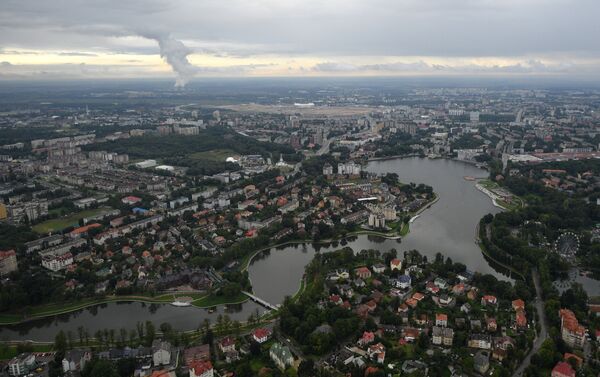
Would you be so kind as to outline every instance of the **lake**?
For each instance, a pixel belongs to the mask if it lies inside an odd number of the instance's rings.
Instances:
[[[411,224],[410,233],[401,240],[391,240],[373,236],[363,235],[347,240],[330,244],[301,244],[270,250],[257,256],[251,263],[248,270],[256,295],[273,304],[280,304],[286,296],[292,295],[298,290],[305,266],[310,262],[317,251],[326,252],[348,245],[356,251],[364,249],[378,249],[385,252],[395,247],[401,257],[404,250],[416,249],[431,258],[439,252],[457,262],[464,263],[470,270],[494,275],[505,280],[511,279],[491,267],[484,257],[475,241],[477,223],[485,214],[499,212],[488,197],[476,189],[474,182],[465,180],[465,176],[480,178],[487,177],[487,172],[472,165],[456,161],[441,159],[434,160],[414,157],[370,162],[367,167],[367,171],[377,173],[393,172],[398,174],[402,182],[424,183],[432,186],[439,199],[433,206],[425,211]],[[219,307],[215,313],[208,313],[205,309],[173,307],[173,305],[134,303],[109,303],[62,315],[18,325],[0,327],[0,339],[51,341],[59,330],[70,331],[76,336],[78,327],[83,326],[91,334],[106,328],[118,330],[122,328],[133,329],[138,321],[151,320],[157,327],[164,322],[169,322],[177,330],[194,330],[208,317],[214,324],[217,316],[227,311],[231,319],[244,321],[257,310],[263,313],[264,309],[253,301],[227,308]]]

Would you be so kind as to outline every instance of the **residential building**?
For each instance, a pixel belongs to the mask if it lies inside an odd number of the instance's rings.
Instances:
[[[59,255],[49,255],[42,257],[42,266],[54,272],[59,271],[73,264],[73,255],[69,252]]]
[[[171,360],[171,356],[172,350],[171,344],[168,342],[159,340],[155,340],[152,345],[153,365],[156,366],[162,365],[166,365],[170,364]]]
[[[553,369],[551,375],[551,377],[575,377],[576,373],[569,363],[563,361],[559,361]]]
[[[367,279],[371,277],[371,271],[366,267],[360,267],[355,270],[355,272],[356,276],[362,279]]]
[[[235,339],[231,337],[226,337],[224,338],[218,342],[219,348],[221,352],[226,353],[231,351],[235,351]]]
[[[0,251],[0,277],[7,275],[12,272],[18,270],[16,254],[15,250],[10,249],[12,250]]]
[[[30,373],[30,371],[34,370],[36,366],[36,362],[35,355],[31,354],[22,354],[15,357],[8,362],[8,372],[10,376],[21,376]]]
[[[214,377],[214,370],[211,361],[195,361],[190,365],[189,370],[189,377]]]
[[[437,315],[436,313],[436,326],[447,327],[447,323],[448,319],[447,315],[442,313],[438,313]]]
[[[432,329],[432,344],[437,345],[452,346],[453,340],[453,329],[445,327],[435,326]]]
[[[491,354],[487,351],[480,351],[475,354],[474,359],[474,369],[481,374],[485,374],[488,370],[490,366],[489,359]]]
[[[395,258],[390,261],[390,270],[392,271],[397,270],[401,270],[402,266],[402,261],[399,259]]]
[[[194,362],[201,361],[205,361],[210,360],[210,346],[207,344],[203,344],[203,345],[187,348],[184,351],[184,361],[187,366],[191,366]]]
[[[472,334],[469,338],[468,343],[468,347],[480,349],[490,350],[492,347],[491,338],[489,335],[479,334]]]
[[[269,338],[271,335],[271,330],[267,328],[256,328],[252,333],[252,338],[257,342],[261,344],[266,342]]]
[[[293,364],[294,360],[293,356],[291,352],[287,346],[284,346],[279,343],[274,343],[271,347],[269,353],[270,356],[273,361],[280,369],[285,370],[287,366],[291,366]]]
[[[84,368],[86,363],[90,361],[92,357],[92,353],[86,350],[82,350],[74,349],[66,352],[62,362],[63,373],[80,371]]]
[[[559,309],[559,315],[561,322],[561,335],[566,344],[572,347],[577,348],[583,348],[585,341],[585,328],[581,325],[579,323],[575,315],[571,310],[565,309]]]

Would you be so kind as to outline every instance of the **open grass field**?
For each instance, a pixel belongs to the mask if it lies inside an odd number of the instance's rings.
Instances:
[[[188,155],[189,158],[195,160],[207,160],[219,162],[224,162],[227,158],[236,155],[240,154],[228,149],[216,149],[216,150],[201,152],[196,152]]]
[[[41,234],[45,234],[51,232],[58,232],[68,227],[73,226],[78,226],[80,219],[91,216],[96,215],[109,208],[99,208],[97,209],[92,209],[86,210],[69,215],[61,218],[51,219],[35,225],[32,228],[35,232]]]
[[[229,298],[228,297],[212,295],[213,296],[207,296],[197,299],[191,303],[192,305],[200,308],[207,308],[219,305],[240,303],[249,300],[247,296],[241,293],[238,296]]]

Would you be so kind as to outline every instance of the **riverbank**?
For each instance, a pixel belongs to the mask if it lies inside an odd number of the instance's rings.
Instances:
[[[395,159],[409,158],[414,157],[419,157],[423,158],[427,157],[423,154],[417,153],[413,153],[415,154],[401,155],[386,156],[378,157],[372,157],[368,159],[367,158],[367,162],[379,161],[383,161]]]
[[[487,179],[483,179],[478,181],[478,182],[475,186],[478,190],[485,194],[491,199],[494,206],[501,209],[509,211],[518,209],[523,207],[524,203],[522,199],[515,195],[511,193],[511,199],[512,200],[508,201],[502,198],[501,195],[497,194],[494,190],[500,189],[500,186],[496,183]]]
[[[501,267],[505,269],[511,273],[517,275],[524,281],[526,281],[525,275],[522,273],[516,270],[512,267],[493,258],[485,248],[483,243],[481,239],[481,232],[480,225],[478,222],[476,229],[476,235],[477,235],[475,240],[480,249],[484,256]]]
[[[168,293],[153,297],[140,295],[124,296],[110,296],[105,298],[81,300],[76,302],[57,304],[52,304],[29,308],[26,313],[22,314],[14,313],[4,313],[0,314],[0,326],[12,325],[16,325],[59,315],[67,314],[94,306],[111,303],[116,303],[137,302],[151,304],[167,305],[174,301],[180,297],[192,297],[191,306],[201,309],[209,308],[220,305],[231,305],[240,304],[248,300],[246,296],[242,294],[232,298],[228,298],[221,296],[209,295],[197,292],[178,292],[176,293]]]
[[[334,242],[340,242],[349,238],[364,235],[371,235],[381,237],[390,240],[397,240],[407,235],[410,231],[410,223],[404,223],[399,232],[389,232],[387,233],[370,230],[360,230],[348,233],[342,236],[323,240],[315,240],[309,239],[297,240],[293,240],[261,248],[245,257],[240,264],[240,271],[246,271],[251,263],[257,255],[267,250],[281,248],[294,245],[311,244],[328,244]],[[438,195],[434,193],[434,198],[412,215],[411,220],[413,220],[440,200]]]

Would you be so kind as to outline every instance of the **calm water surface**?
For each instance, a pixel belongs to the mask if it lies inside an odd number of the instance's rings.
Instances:
[[[395,248],[401,256],[404,250],[416,249],[432,258],[438,251],[458,262],[464,263],[471,270],[486,273],[491,273],[502,279],[510,279],[490,266],[475,243],[475,230],[478,222],[485,214],[498,212],[497,208],[493,206],[490,199],[474,187],[474,182],[465,180],[464,176],[485,177],[487,172],[467,164],[443,159],[433,160],[418,158],[409,158],[370,162],[367,171],[378,173],[396,172],[402,181],[429,184],[439,196],[439,201],[412,223],[409,235],[401,240],[390,240],[364,235],[349,240],[326,245],[303,244],[270,250],[254,259],[249,268],[249,273],[256,295],[274,304],[281,303],[285,296],[292,295],[298,290],[305,266],[310,262],[317,251],[326,252],[348,245],[355,250],[374,249],[385,251]],[[251,301],[231,308],[220,307],[213,313],[192,307],[182,308],[165,305],[134,303],[109,303],[71,313],[20,325],[0,328],[0,339],[27,339],[43,341],[53,340],[59,330],[72,331],[75,337],[79,326],[86,328],[90,334],[106,328],[118,330],[122,328],[133,329],[138,321],[152,320],[157,327],[164,322],[171,323],[176,330],[194,330],[208,317],[214,324],[217,316],[227,311],[231,319],[244,321],[257,310],[263,312],[263,308]]]

